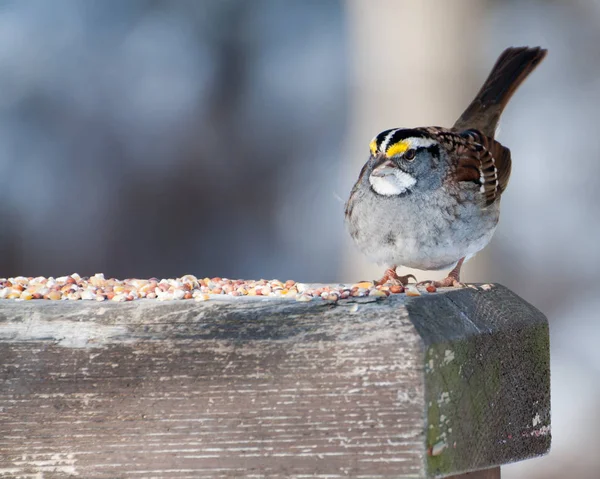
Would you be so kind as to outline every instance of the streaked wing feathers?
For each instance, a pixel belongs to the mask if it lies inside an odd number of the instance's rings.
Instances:
[[[510,150],[491,138],[487,137],[477,130],[468,130],[459,134],[467,141],[456,146],[457,161],[455,173],[456,182],[471,181],[479,184],[487,207],[495,202],[505,190],[509,180],[511,169],[511,159]]]

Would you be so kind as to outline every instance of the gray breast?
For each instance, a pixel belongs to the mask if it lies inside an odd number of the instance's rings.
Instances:
[[[384,197],[377,195],[368,187],[363,184],[353,195],[349,202],[347,222],[349,230],[360,250],[375,262],[386,265],[402,265],[419,269],[440,269],[450,267],[461,258],[471,256],[483,248],[490,240],[498,220],[500,206],[497,202],[484,210],[476,199],[477,187],[462,189],[459,199],[452,195],[444,188],[424,193],[413,193],[398,197]]]

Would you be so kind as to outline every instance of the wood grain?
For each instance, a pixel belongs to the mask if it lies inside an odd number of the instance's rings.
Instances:
[[[332,304],[320,300],[307,303],[276,299],[240,298],[202,303],[142,301],[115,304],[78,302],[0,302],[0,477],[215,478],[238,477],[443,477],[458,472],[497,465],[508,456],[512,461],[544,453],[549,445],[549,401],[546,365],[525,368],[529,373],[514,371],[515,362],[544,361],[544,316],[504,288],[465,290],[407,299],[404,295],[380,301],[367,298],[361,301]],[[468,356],[495,341],[516,340],[521,351],[508,354],[491,370]],[[529,403],[506,419],[484,416],[500,410],[480,407],[489,399],[503,406],[535,397],[540,418],[532,428]],[[469,381],[465,373],[481,377],[486,373],[511,377],[511,390],[493,382]],[[464,430],[485,443],[468,462],[460,422]],[[489,436],[505,440],[488,451],[485,423],[498,432]],[[432,406],[447,392],[449,407]],[[527,432],[526,437],[507,438],[511,431]],[[477,403],[482,386],[489,397]]]

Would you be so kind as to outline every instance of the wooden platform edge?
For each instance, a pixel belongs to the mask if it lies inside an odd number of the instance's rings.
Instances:
[[[26,303],[0,302],[0,472],[6,477],[41,474],[45,477],[114,477],[217,478],[244,477],[249,473],[273,477],[328,476],[351,477],[367,474],[371,477],[461,477],[492,479],[498,465],[544,454],[550,447],[549,345],[547,320],[540,312],[501,285],[484,286],[411,298],[401,294],[387,299],[366,298],[338,303],[317,300],[306,303],[273,299],[165,303],[146,301],[119,304],[62,302]]]

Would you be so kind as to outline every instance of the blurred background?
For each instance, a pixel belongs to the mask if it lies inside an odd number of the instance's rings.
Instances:
[[[464,268],[465,281],[502,282],[543,311],[551,319],[553,384],[553,451],[546,457],[502,468],[504,478],[599,478],[600,456],[592,451],[600,418],[600,361],[597,280],[600,263],[597,179],[600,172],[600,124],[596,118],[600,96],[600,1],[551,1],[249,0],[2,0],[0,10],[0,276],[104,273],[116,277],[171,277],[191,273],[200,276],[294,279],[300,281],[352,281],[380,276],[381,268],[368,264],[352,246],[343,224],[344,202],[368,154],[368,141],[381,130],[398,126],[451,125],[474,96],[500,52],[509,45],[540,45],[550,49],[547,59],[518,92],[504,114],[498,138],[513,151],[513,176],[503,200],[503,216],[492,244]]]

